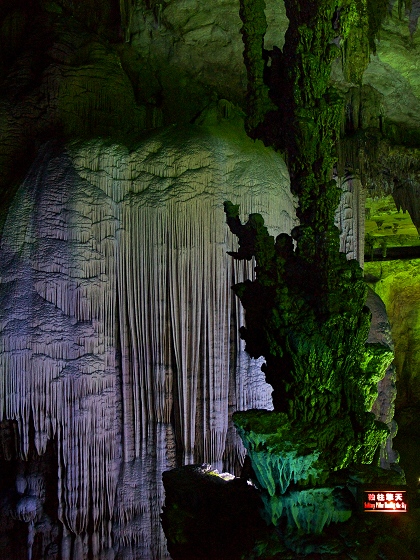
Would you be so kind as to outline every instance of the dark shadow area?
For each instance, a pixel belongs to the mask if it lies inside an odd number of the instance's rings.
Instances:
[[[373,250],[373,259],[371,254],[365,253],[365,262],[379,261],[383,261],[416,259],[420,259],[420,246],[406,246],[402,247],[390,247],[386,249],[385,253],[379,248]]]

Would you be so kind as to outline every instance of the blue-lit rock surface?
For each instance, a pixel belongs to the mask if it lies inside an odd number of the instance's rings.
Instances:
[[[118,552],[120,558],[165,558],[167,554],[159,518],[163,495],[161,472],[177,465],[209,460],[219,469],[238,470],[245,451],[230,421],[233,410],[271,406],[271,388],[265,383],[259,361],[247,357],[235,325],[243,322],[243,312],[231,289],[233,279],[253,274],[252,265],[236,266],[226,252],[237,248],[224,220],[223,202],[229,195],[239,202],[247,212],[256,207],[272,225],[274,234],[290,230],[295,222],[295,202],[290,193],[286,167],[280,155],[247,138],[235,116],[226,120],[216,106],[200,126],[168,127],[153,134],[132,148],[105,140],[45,145],[17,193],[7,218],[1,243],[0,328],[0,402],[5,418],[18,421],[21,457],[27,457],[31,445],[42,455],[53,438],[56,443],[58,463],[56,493],[62,530],[61,552],[63,559],[81,560],[83,546],[95,558]]]

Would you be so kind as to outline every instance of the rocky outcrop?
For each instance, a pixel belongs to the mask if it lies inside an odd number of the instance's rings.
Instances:
[[[402,411],[411,407],[420,407],[420,385],[418,376],[420,349],[418,340],[420,335],[418,320],[420,297],[418,285],[418,260],[402,260],[377,263],[367,263],[366,268],[367,277],[372,287],[385,303],[391,326],[392,337],[395,345],[395,363],[398,379],[398,394],[396,398],[396,408]]]
[[[309,423],[303,413],[293,417],[275,406],[279,401],[273,392],[274,411],[253,410],[235,413],[233,419],[250,458],[256,483],[260,489],[268,521],[275,526],[287,527],[288,535],[319,534],[331,523],[347,521],[355,508],[354,497],[350,496],[348,470],[359,464],[377,465],[389,470],[398,459],[398,454],[392,450],[392,439],[395,434],[394,411],[395,389],[394,368],[390,365],[394,356],[389,324],[387,318],[384,303],[370,290],[366,303],[373,317],[357,379],[358,398],[364,402],[364,411],[371,411],[382,424],[366,428],[361,437],[360,428],[352,435],[353,425],[349,418],[357,418],[355,413],[345,414],[345,402],[341,402],[341,413],[331,418],[325,423],[312,413]],[[313,408],[327,408],[320,397],[321,389],[310,376],[312,363],[305,368],[307,375],[302,391],[311,396]],[[239,254],[244,248],[243,231],[236,232],[231,221],[227,222],[239,237],[240,247]],[[347,379],[353,372],[339,370],[344,388]],[[290,544],[296,552],[300,551],[299,539],[292,538]],[[287,375],[285,369],[280,369],[276,375]],[[309,354],[310,341],[309,336],[305,350]],[[382,439],[374,433],[382,429]],[[251,221],[251,215],[248,224],[242,227],[244,231]],[[359,483],[370,482],[362,478]],[[296,367],[290,371],[296,375]],[[395,473],[389,472],[391,480]],[[258,232],[260,243],[262,234]]]
[[[387,469],[398,462],[399,456],[397,451],[393,449],[392,441],[396,434],[397,426],[394,419],[395,409],[395,401],[397,396],[396,385],[396,368],[394,364],[394,345],[391,333],[391,328],[387,314],[385,304],[378,295],[371,290],[368,291],[367,304],[372,314],[371,326],[367,342],[377,355],[375,367],[378,367],[378,359],[384,363],[384,367],[377,368],[383,371],[385,368],[385,375],[377,382],[377,393],[371,410],[375,415],[376,419],[384,423],[388,426],[390,433],[385,443],[381,445],[380,454],[380,464],[382,468]],[[387,355],[392,356],[393,360],[390,364]]]
[[[254,547],[256,539],[265,534],[266,525],[259,513],[262,504],[257,490],[244,479],[234,477],[227,473],[220,473],[209,465],[190,465],[190,466],[165,472],[163,478],[165,489],[165,504],[162,515],[162,523],[168,542],[168,546],[173,560],[239,560],[247,556]]]
[[[419,9],[418,2],[414,1],[408,11],[406,3],[403,11],[399,2],[394,1],[391,6],[391,10],[388,16],[384,21],[376,45],[376,53],[372,57],[363,77],[363,83],[372,85],[382,96],[381,114],[384,121],[384,126],[403,143],[409,139],[403,135],[420,127],[420,82],[415,60],[418,61],[419,41],[419,33],[417,24],[419,15]]]

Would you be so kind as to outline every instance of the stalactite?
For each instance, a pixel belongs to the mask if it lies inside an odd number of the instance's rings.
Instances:
[[[120,8],[121,24],[124,34],[125,41],[129,43],[131,36],[131,20],[133,8],[133,4],[132,0],[119,0]]]
[[[119,430],[114,407],[118,397],[118,387],[114,356],[108,343],[104,326],[114,324],[115,290],[101,290],[106,249],[109,241],[107,235],[95,235],[93,226],[100,218],[99,201],[92,207],[92,195],[79,188],[69,192],[70,159],[48,155],[49,159],[39,160],[24,184],[17,204],[24,207],[18,236],[11,235],[3,241],[2,251],[7,260],[18,258],[19,266],[8,268],[9,278],[2,277],[2,283],[13,290],[11,306],[3,317],[3,351],[5,416],[18,419],[22,441],[22,453],[26,457],[29,446],[29,417],[33,418],[36,449],[43,454],[48,438],[56,436],[60,446],[59,485],[60,518],[72,533],[83,536],[87,530],[90,518],[100,534],[102,548],[110,536],[104,512],[112,510],[118,472],[114,467],[119,455],[117,434]],[[101,465],[109,465],[100,477]],[[86,236],[86,229],[91,226],[91,236]],[[82,224],[80,231],[71,225]]]
[[[237,248],[224,220],[223,202],[228,196],[239,202],[244,211],[261,211],[275,235],[295,226],[295,202],[289,191],[284,163],[278,155],[243,135],[233,141],[216,137],[197,127],[190,129],[172,127],[149,138],[134,151],[102,141],[71,145],[67,151],[50,145],[43,149],[19,192],[6,224],[1,247],[0,328],[0,401],[5,418],[18,420],[23,456],[27,454],[30,442],[29,425],[33,417],[36,449],[42,454],[50,437],[56,437],[58,448],[58,485],[59,517],[63,523],[62,559],[83,560],[89,548],[95,558],[111,547],[120,550],[123,558],[165,558],[165,542],[158,522],[163,496],[161,472],[174,466],[181,450],[185,463],[209,461],[219,468],[236,468],[245,453],[229,421],[233,410],[271,406],[270,389],[264,381],[259,362],[246,357],[236,327],[245,321],[230,285],[253,274],[253,264],[236,266],[226,252]]]

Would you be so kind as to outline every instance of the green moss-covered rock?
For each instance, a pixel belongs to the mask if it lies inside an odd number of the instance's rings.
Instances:
[[[333,523],[342,522],[346,521],[351,517],[352,511],[352,504],[350,500],[341,499],[341,494],[345,494],[339,487],[322,487],[296,491],[291,491],[283,496],[274,496],[269,498],[265,495],[263,495],[266,517],[274,526],[278,525],[282,517],[286,517],[288,526],[293,529],[302,534],[318,534],[322,533],[323,529]]]
[[[231,255],[238,259],[256,259],[256,278],[233,286],[246,311],[246,326],[240,330],[250,356],[265,358],[264,370],[267,380],[273,387],[274,413],[251,412],[236,416],[234,420],[250,456],[259,484],[265,490],[270,518],[278,518],[285,503],[279,497],[289,491],[289,485],[322,484],[329,473],[351,465],[372,463],[376,450],[387,438],[389,429],[369,412],[377,393],[377,386],[392,358],[392,350],[373,344],[367,345],[371,314],[365,306],[367,291],[358,263],[349,261],[339,251],[338,233],[333,220],[341,193],[331,177],[334,164],[338,161],[337,146],[342,128],[344,99],[330,84],[332,63],[341,50],[346,80],[360,85],[373,43],[373,38],[386,12],[386,4],[381,1],[369,6],[367,0],[318,0],[309,3],[298,0],[284,0],[289,23],[282,52],[262,53],[262,36],[265,31],[262,2],[247,0],[241,14],[244,25],[245,61],[253,97],[259,101],[250,105],[248,119],[249,133],[286,152],[293,193],[299,197],[298,217],[301,223],[290,235],[270,236],[260,215],[251,214],[246,224],[241,224],[238,208],[226,201],[227,224],[239,240],[239,250]],[[270,96],[277,107],[263,118],[265,84],[270,84]],[[316,532],[324,524],[310,521],[305,530]],[[290,518],[300,530],[304,524],[294,518],[293,506],[289,507]],[[270,70],[265,65],[267,54],[271,59]]]
[[[361,370],[363,371],[367,386],[363,392],[365,399],[365,410],[371,410],[377,395],[377,385],[379,381],[383,379],[387,369],[393,360],[394,358],[394,351],[379,343],[374,344],[367,344],[365,350],[364,359],[361,364]]]
[[[345,418],[335,426],[308,425],[304,422],[290,422],[286,414],[260,410],[234,413],[234,423],[247,450],[255,476],[255,481],[261,491],[267,521],[278,526],[286,518],[288,527],[306,533],[320,534],[325,527],[334,522],[345,521],[351,516],[353,500],[345,499],[345,487],[349,477],[344,474],[343,483],[339,483],[339,474],[331,476],[340,457],[342,467],[346,466],[350,460],[372,463],[374,453],[380,440],[378,426],[371,415],[370,427],[366,429],[361,437],[349,444],[352,431],[351,423]],[[388,435],[388,429],[383,425],[381,435],[383,440]],[[341,439],[337,437],[337,427],[340,431]]]
[[[266,361],[264,368],[267,380],[273,387],[273,402],[276,411],[286,414],[289,422],[302,423],[305,436],[311,431],[306,427],[313,423],[318,431],[317,437],[325,439],[325,449],[330,456],[328,460],[329,468],[342,468],[353,461],[370,462],[376,445],[383,439],[383,429],[375,424],[367,412],[371,407],[379,378],[385,374],[385,366],[392,353],[366,344],[370,323],[370,311],[365,307],[366,287],[357,263],[349,263],[344,256],[337,253],[334,269],[324,271],[306,253],[305,258],[293,250],[292,239],[283,233],[275,240],[268,234],[261,216],[251,215],[249,221],[243,226],[239,220],[237,207],[226,202],[227,219],[232,231],[238,236],[240,247],[234,258],[247,259],[256,256],[256,279],[239,284],[234,288],[246,310],[246,327],[242,327],[241,334],[246,343],[246,349],[255,359],[263,355]],[[366,445],[374,445],[369,451]]]
[[[366,413],[364,431],[355,433],[349,417],[335,418],[323,425],[318,423],[310,424],[304,421],[290,421],[285,414],[262,410],[254,410],[234,414],[234,422],[249,454],[260,486],[267,489],[269,494],[284,493],[291,484],[302,486],[323,484],[330,473],[344,468],[351,464],[368,464],[372,463],[375,452],[379,444],[385,440],[389,432],[386,425],[375,421],[374,414]]]
[[[271,497],[285,493],[291,484],[305,486],[309,484],[316,484],[325,480],[328,469],[325,463],[320,458],[320,451],[314,434],[300,432],[296,426],[292,427],[285,414],[258,410],[234,414],[234,423],[248,452],[256,476],[260,486],[266,490]]]

